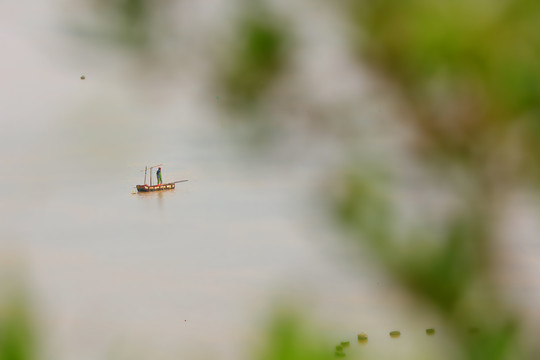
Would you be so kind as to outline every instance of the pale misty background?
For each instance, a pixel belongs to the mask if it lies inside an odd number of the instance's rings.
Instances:
[[[42,335],[43,359],[180,358],[247,359],[260,340],[266,321],[278,299],[294,300],[332,340],[353,339],[360,331],[369,331],[378,358],[404,358],[413,350],[406,341],[387,346],[386,332],[398,327],[405,333],[440,325],[437,315],[415,303],[364,254],[352,256],[353,249],[339,237],[321,205],[320,190],[331,185],[331,174],[342,165],[344,142],[356,142],[339,133],[320,139],[305,133],[301,124],[275,136],[273,146],[259,148],[244,140],[254,130],[232,125],[218,109],[222,94],[207,86],[213,60],[204,55],[211,38],[235,8],[226,1],[183,2],[168,15],[177,19],[178,31],[186,38],[180,50],[158,43],[155,58],[147,58],[85,36],[76,25],[95,25],[84,2],[7,0],[0,3],[1,85],[0,176],[2,180],[0,210],[2,218],[0,259],[9,276],[15,271],[23,274]],[[291,80],[292,93],[310,92],[311,101],[333,104],[339,100],[351,107],[363,107],[364,114],[385,113],[366,93],[366,80],[351,70],[350,58],[338,35],[324,30],[341,26],[322,3],[300,18],[297,25],[306,42],[297,79]],[[540,287],[534,276],[539,268],[533,234],[539,229],[525,199],[517,199],[516,209],[509,218],[508,228],[520,228],[519,239],[510,246],[502,242],[500,280],[509,302],[529,314],[531,321],[540,317],[535,305],[540,298]],[[398,126],[358,117],[342,125],[344,129],[361,129],[366,148],[359,147],[360,156],[376,156],[402,166],[399,144],[408,135]],[[134,185],[142,183],[144,166],[163,163],[164,182],[190,179],[169,193],[131,195]],[[421,349],[427,354],[446,341],[443,335]],[[290,12],[303,7],[301,0],[291,5]],[[288,5],[282,0],[276,8]]]

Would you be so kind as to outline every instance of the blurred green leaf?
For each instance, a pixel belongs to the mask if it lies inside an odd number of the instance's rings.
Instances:
[[[0,360],[30,360],[35,359],[36,354],[35,347],[35,335],[31,317],[29,311],[28,303],[20,296],[18,296],[5,301],[0,309]]]
[[[396,272],[413,291],[439,307],[445,313],[452,313],[458,303],[462,300],[465,293],[470,287],[472,282],[483,273],[485,264],[484,259],[485,254],[478,253],[478,243],[486,237],[482,223],[474,214],[468,214],[450,222],[447,229],[441,229],[443,246],[432,250],[428,247],[423,249],[415,247],[416,254],[412,253],[402,259]]]
[[[384,185],[384,179],[374,174],[374,170],[365,168],[366,173],[362,175],[355,172],[346,174],[341,177],[341,182],[337,187],[335,197],[329,200],[333,203],[332,207],[340,221],[349,228],[356,234],[361,234],[364,241],[368,242],[371,246],[379,250],[380,255],[389,255],[392,238],[392,225],[395,218],[388,197],[385,192]]]
[[[288,32],[278,17],[259,3],[256,5],[247,6],[247,10],[243,14],[237,25],[237,35],[232,47],[226,49],[230,56],[223,68],[219,82],[223,88],[223,95],[224,103],[232,109],[241,110],[249,110],[258,106],[260,100],[276,80],[285,66],[286,60],[286,47]]]
[[[71,26],[77,34],[85,36],[98,43],[118,45],[136,52],[150,55],[159,37],[162,28],[166,22],[160,14],[166,13],[170,2],[166,0],[91,0],[93,12],[82,17],[87,21],[73,23]]]
[[[498,324],[492,327],[480,329],[477,333],[467,334],[464,341],[468,350],[468,357],[470,360],[489,359],[497,360],[508,359],[523,359],[527,358],[520,349],[520,347],[517,342],[517,325],[512,322],[508,322],[501,325]]]
[[[263,347],[255,357],[260,360],[326,360],[333,359],[333,350],[330,345],[321,340],[322,338],[306,328],[306,323],[305,319],[301,319],[296,311],[282,309],[272,316],[267,338]]]

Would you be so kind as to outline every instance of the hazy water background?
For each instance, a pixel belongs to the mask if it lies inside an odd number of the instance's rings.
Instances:
[[[3,241],[7,243],[8,254],[21,258],[35,292],[34,302],[39,310],[46,340],[51,343],[51,357],[60,358],[96,359],[115,351],[130,356],[141,351],[145,356],[171,358],[171,354],[236,359],[245,351],[248,355],[257,340],[265,314],[269,313],[278,295],[302,299],[304,306],[312,309],[323,326],[334,331],[340,340],[352,339],[363,329],[379,332],[383,340],[389,328],[404,324],[399,312],[401,296],[382,275],[369,273],[361,284],[347,264],[347,258],[329,230],[311,219],[320,215],[309,211],[317,192],[315,180],[325,168],[324,157],[320,161],[277,155],[266,158],[263,164],[253,160],[239,161],[235,146],[211,133],[184,128],[180,131],[162,130],[157,120],[150,126],[157,135],[145,137],[152,145],[139,150],[134,146],[133,157],[162,160],[165,180],[190,179],[170,192],[132,195],[133,186],[143,181],[142,165],[152,161],[132,159],[130,153],[122,160],[81,155],[70,133],[52,121],[29,146],[35,147],[19,157],[14,151],[10,157],[20,180],[4,190],[4,218]],[[100,147],[98,130],[95,138],[82,136],[90,150]],[[421,333],[434,322],[429,321],[414,330]]]
[[[159,94],[168,92],[166,98],[146,105],[135,88],[119,86],[120,78],[110,60],[80,59],[83,65],[54,54],[37,29],[24,33],[3,33],[11,49],[3,60],[2,156],[1,180],[10,186],[2,187],[2,236],[5,258],[17,257],[27,275],[50,358],[60,359],[101,359],[111,353],[128,357],[170,358],[176,354],[205,358],[236,359],[249,354],[257,342],[265,319],[279,295],[300,301],[303,307],[313,310],[322,326],[336,333],[336,340],[354,339],[359,331],[379,332],[383,340],[389,328],[403,325],[399,290],[371,268],[360,283],[355,272],[347,264],[347,256],[318,211],[310,211],[317,203],[317,192],[321,175],[331,170],[336,153],[331,144],[311,144],[302,140],[285,142],[282,148],[269,154],[245,155],[243,146],[214,119],[196,109],[203,108],[187,88],[156,90]],[[164,181],[190,179],[170,192],[131,195],[134,185],[143,182],[142,167],[163,162]],[[422,334],[424,323],[416,329]]]
[[[367,265],[350,266],[350,251],[323,220],[317,201],[318,181],[335,166],[337,154],[332,144],[315,144],[305,139],[283,139],[283,146],[269,153],[250,156],[200,99],[196,76],[187,76],[179,82],[130,79],[122,57],[100,54],[83,43],[70,42],[58,26],[56,7],[46,2],[10,1],[0,4],[0,38],[4,48],[1,64],[0,153],[1,238],[5,262],[16,257],[27,274],[50,359],[97,359],[114,352],[128,358],[171,359],[176,353],[193,358],[236,359],[247,356],[255,345],[264,319],[280,294],[298,300],[320,326],[335,335],[335,341],[354,339],[361,330],[370,333],[369,351],[382,351],[388,358],[407,357],[409,336],[433,342],[444,341],[444,331],[428,309],[420,309],[375,267],[370,266],[368,255],[359,259]],[[508,298],[534,319],[539,317],[534,305],[539,297],[538,273],[536,224],[533,212],[527,210],[527,199],[518,199],[510,229],[519,224],[521,238],[501,246],[501,282]],[[164,162],[164,181],[190,179],[173,191],[155,194],[131,195],[134,185],[142,182],[141,168]],[[402,331],[403,338],[390,344],[387,332],[396,328]],[[437,337],[426,339],[423,331],[432,326],[438,329]]]

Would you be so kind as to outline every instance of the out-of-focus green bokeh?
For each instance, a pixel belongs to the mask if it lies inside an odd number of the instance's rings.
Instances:
[[[540,38],[537,27],[539,22],[538,5],[533,1],[525,0],[492,2],[480,0],[474,1],[438,1],[416,0],[406,2],[383,0],[379,1],[350,1],[348,9],[354,27],[351,42],[360,60],[380,75],[391,91],[395,91],[410,112],[406,117],[418,137],[418,145],[426,155],[435,157],[437,162],[445,162],[438,156],[455,158],[458,163],[470,165],[470,171],[483,171],[487,166],[501,168],[486,176],[502,177],[489,179],[494,183],[515,176],[537,175],[539,154],[538,143],[538,127],[540,88],[540,71],[537,61],[540,51]],[[505,174],[507,170],[520,170],[515,174]]]
[[[264,93],[268,91],[284,69],[286,61],[287,31],[281,19],[259,3],[255,5],[247,3],[248,10],[239,14],[237,27],[235,30],[236,36],[227,52],[218,82],[223,88],[219,93],[223,102],[229,109],[242,110],[255,110]]]
[[[314,331],[306,326],[305,318],[300,317],[295,311],[282,309],[271,314],[270,321],[268,325],[268,333],[264,338],[264,342],[254,355],[256,359],[267,360],[318,360],[333,359],[334,352],[331,346],[326,342]]]
[[[38,336],[36,329],[36,320],[31,307],[28,294],[23,289],[23,281],[20,276],[13,271],[2,267],[0,277],[0,285],[1,289],[0,296],[0,360],[29,360],[39,358],[39,353],[37,348]]]
[[[503,301],[493,281],[493,251],[498,235],[498,215],[508,204],[508,195],[524,186],[533,193],[538,191],[540,166],[540,2],[531,0],[372,0],[349,0],[331,5],[340,26],[337,32],[346,45],[360,79],[365,72],[371,76],[366,83],[384,93],[380,102],[391,109],[390,132],[406,128],[411,138],[398,154],[412,161],[401,168],[383,158],[350,163],[345,143],[338,153],[345,153],[342,171],[331,176],[334,185],[323,194],[329,217],[335,219],[341,233],[336,238],[352,238],[360,251],[370,251],[376,262],[421,304],[427,304],[442,317],[460,353],[470,360],[536,359],[534,347],[523,339],[520,318]],[[286,127],[268,116],[267,94],[278,80],[290,72],[291,59],[298,54],[290,39],[302,39],[295,24],[309,15],[312,4],[304,3],[304,12],[284,11],[285,6],[272,6],[272,1],[260,1],[256,7],[231,1],[229,6],[237,8],[235,15],[224,19],[233,30],[233,41],[224,46],[212,45],[227,56],[215,56],[210,50],[204,60],[217,75],[200,79],[213,94],[221,94],[223,106],[216,106],[217,113],[229,119],[231,110],[247,123],[270,122],[271,126]],[[94,0],[96,13],[114,32],[104,32],[120,45],[134,45],[143,54],[153,52],[152,43],[158,41],[161,33],[155,29],[170,3],[135,0],[108,2]],[[334,349],[317,346],[305,339],[302,321],[277,313],[265,335],[266,346],[253,357],[260,360],[327,359]],[[33,359],[32,336],[24,307],[16,306],[7,312],[0,326],[0,360]],[[453,199],[452,205],[434,221],[417,194],[413,192],[407,203],[399,205],[395,194],[411,185],[406,173],[421,173],[435,193]],[[300,101],[307,110],[321,108],[307,96]],[[367,117],[360,106],[351,110],[360,123]],[[287,113],[290,108],[272,108],[271,114]],[[323,140],[325,135],[314,131],[315,140]],[[477,335],[468,331],[472,325],[479,328]],[[361,140],[363,134],[348,134]],[[421,214],[410,219],[408,212]],[[369,139],[377,146],[379,137]],[[272,102],[270,106],[279,107],[280,102]]]

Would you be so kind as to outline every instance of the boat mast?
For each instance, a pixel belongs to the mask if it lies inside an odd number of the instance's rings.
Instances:
[[[142,184],[146,185],[146,181],[147,171],[147,166],[145,166],[145,172],[144,183]]]

